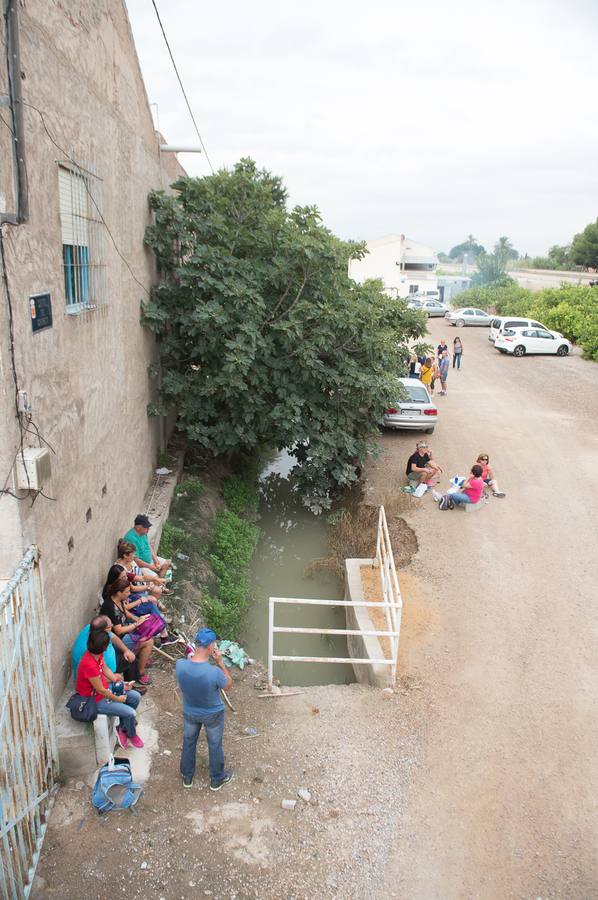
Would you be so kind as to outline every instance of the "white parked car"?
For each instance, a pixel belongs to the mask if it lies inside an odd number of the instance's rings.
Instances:
[[[499,335],[506,329],[519,328],[537,328],[545,330],[549,330],[542,324],[536,321],[528,319],[524,317],[510,316],[504,316],[500,317],[494,317],[491,322],[488,340],[494,343]]]
[[[397,381],[402,385],[407,395],[407,399],[395,401],[387,407],[379,424],[381,428],[422,430],[432,434],[437,421],[437,410],[425,385],[415,378],[398,378]]]
[[[493,317],[486,312],[477,308],[468,307],[455,310],[446,313],[445,318],[448,323],[456,327],[471,326],[489,326]]]
[[[552,354],[560,356],[567,356],[572,350],[572,344],[559,333],[542,328],[514,328],[505,330],[497,338],[494,345],[496,349],[503,353],[509,353],[520,358],[527,354]]]

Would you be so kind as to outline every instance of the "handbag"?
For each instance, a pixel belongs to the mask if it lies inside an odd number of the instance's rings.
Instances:
[[[154,614],[150,614],[148,619],[147,619],[139,625],[133,633],[133,638],[136,643],[150,639],[161,633],[165,629],[166,625],[164,620],[161,616]]]
[[[90,696],[86,697],[74,692],[65,705],[70,711],[72,718],[78,721],[87,722],[92,722],[96,719],[98,714],[96,701],[94,697]]]

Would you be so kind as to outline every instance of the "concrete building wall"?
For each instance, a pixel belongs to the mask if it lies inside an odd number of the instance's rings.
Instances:
[[[19,500],[5,494],[0,496],[0,578],[9,577],[29,542],[40,546],[51,650],[51,668],[57,696],[67,678],[71,640],[88,618],[114,553],[116,539],[128,529],[140,508],[157,459],[159,422],[147,418],[146,408],[156,392],[147,368],[156,358],[155,340],[140,324],[140,303],[156,276],[153,260],[143,245],[144,231],[151,218],[146,197],[152,188],[166,187],[183,171],[171,154],[161,155],[148,104],[124,4],[119,0],[31,0],[19,5],[21,61],[25,134],[30,210],[29,223],[3,229],[7,271],[13,306],[15,363],[20,387],[28,392],[36,425],[54,449],[51,480],[43,487],[51,500],[18,492]],[[40,110],[53,140],[103,181],[103,215],[117,245],[141,284],[137,284],[105,232],[106,291],[103,305],[76,315],[66,315],[57,166],[65,157],[46,133],[42,119],[32,106]],[[19,443],[10,352],[7,302],[0,288],[0,413],[5,424],[0,431],[0,488],[9,472]],[[48,291],[52,297],[53,327],[32,334],[29,296]],[[13,175],[6,150],[10,134],[2,128],[0,194],[11,200]],[[5,60],[0,67],[0,93],[7,93]],[[36,447],[36,436],[25,433],[25,441]]]
[[[437,278],[436,273],[437,257],[433,249],[399,235],[391,235],[385,238],[366,242],[367,254],[362,260],[351,260],[348,274],[360,284],[369,279],[382,279],[385,291],[394,296],[407,297],[412,286],[416,286],[419,293],[437,289]],[[425,269],[411,270],[407,268],[410,264],[423,265],[433,265],[433,269]]]

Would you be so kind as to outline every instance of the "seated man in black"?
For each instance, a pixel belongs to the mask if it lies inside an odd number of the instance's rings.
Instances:
[[[416,450],[409,458],[407,462],[406,473],[410,480],[417,480],[419,484],[424,483],[431,487],[433,485],[438,483],[442,469],[435,461],[431,450],[425,441],[419,441],[416,445]]]

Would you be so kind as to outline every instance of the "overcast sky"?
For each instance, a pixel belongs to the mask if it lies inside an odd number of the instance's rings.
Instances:
[[[400,232],[445,251],[472,233],[489,248],[499,235],[507,234],[521,252],[542,253],[553,243],[564,243],[598,215],[598,2],[588,0],[455,0],[351,2],[347,0],[304,0],[300,3],[266,0],[199,3],[195,0],[156,0],[160,13],[206,146],[215,168],[230,166],[244,155],[283,177],[293,204],[317,204],[327,225],[342,237],[364,239]],[[160,129],[172,144],[197,142],[150,0],[126,0],[149,98],[158,104]],[[189,174],[204,175],[210,172],[204,156],[180,155]]]

